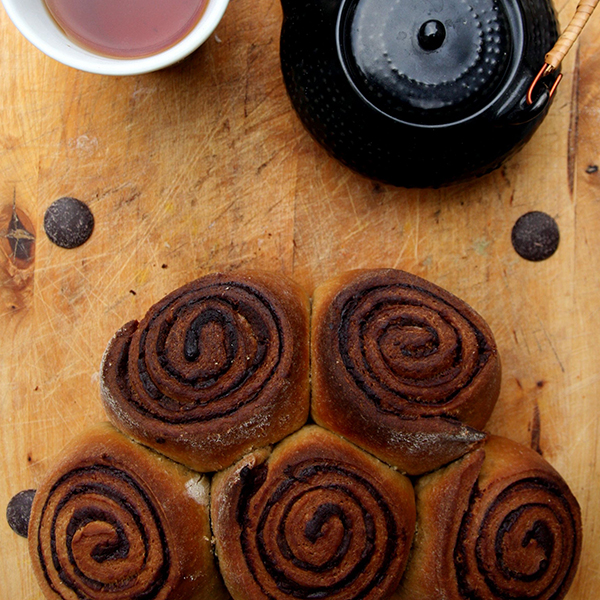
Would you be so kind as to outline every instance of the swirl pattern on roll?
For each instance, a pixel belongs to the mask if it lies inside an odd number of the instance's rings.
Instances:
[[[451,439],[468,442],[462,450],[454,449],[443,461],[425,465],[425,469],[435,468],[471,448],[470,444],[482,440],[483,436],[460,426],[481,429],[487,421],[499,394],[500,378],[500,363],[494,338],[487,324],[471,307],[448,292],[421,278],[393,269],[348,272],[326,283],[316,292],[313,313],[314,417],[317,422],[338,431],[359,445],[365,436],[375,440],[382,434],[363,435],[364,423],[373,430],[387,429],[388,440],[381,447],[393,445],[393,433],[412,434],[418,444],[418,434],[429,430],[428,422],[422,420],[415,426],[414,420],[440,418],[433,430],[436,436],[445,431]],[[404,464],[396,456],[379,454],[373,446],[369,446],[378,456],[412,472],[419,472],[421,467]]]
[[[576,571],[581,551],[581,517],[578,503],[562,478],[547,462],[533,451],[503,438],[491,436],[480,456],[468,456],[460,463],[425,478],[417,486],[419,532],[399,600],[420,597],[414,590],[420,590],[423,596],[443,591],[448,597],[470,600],[509,600],[513,599],[558,600],[567,593]]]
[[[414,527],[414,501],[410,482],[334,435],[313,426],[306,428],[294,436],[266,462],[239,467],[226,484],[218,484],[213,506],[214,528],[221,568],[233,598],[307,599],[314,598],[386,598],[397,586],[407,558]],[[237,481],[237,495],[233,503],[231,495],[223,496],[219,489],[232,489],[231,481]],[[218,506],[223,503],[234,507],[228,516]],[[243,585],[237,583],[242,577]]]
[[[107,466],[95,465],[74,470],[63,476],[52,488],[43,506],[37,538],[37,553],[44,576],[50,587],[64,598],[69,598],[59,590],[67,588],[79,598],[111,597],[152,600],[160,593],[169,577],[171,564],[163,526],[151,498],[127,472]]]
[[[298,428],[305,422],[308,410],[308,300],[292,282],[268,273],[255,272],[235,275],[212,274],[195,281],[170,294],[150,309],[141,323],[130,323],[121,330],[109,345],[103,362],[102,395],[110,417],[117,426],[141,441],[197,470],[208,471],[223,468],[257,444],[273,443]]]
[[[505,487],[489,499],[474,495],[460,531],[455,552],[458,578],[462,595],[466,598],[478,597],[508,600],[514,598],[548,600],[562,597],[570,585],[579,555],[580,517],[570,494],[565,494],[565,486],[549,478],[540,476],[521,479]]]
[[[33,566],[42,589],[48,598],[99,600],[143,600],[187,598],[221,600],[226,596],[211,553],[208,498],[209,484],[207,479],[125,437],[106,423],[91,429],[72,441],[36,492],[32,508],[29,533],[29,548]]]
[[[246,518],[242,516],[241,530],[242,542],[248,567],[266,595],[273,596],[277,590],[290,593],[295,597],[307,599],[313,597],[334,596],[349,585],[356,584],[368,568],[370,573],[356,595],[367,595],[383,577],[396,555],[398,532],[389,507],[374,487],[367,481],[342,465],[332,465],[325,461],[315,462],[311,461],[297,466],[287,474],[292,479],[294,487],[287,478],[279,483],[262,506],[256,527]],[[325,524],[335,518],[343,532],[322,539],[324,560],[316,560],[302,547],[305,540],[313,544],[322,536]],[[383,552],[374,557],[375,529],[383,529],[385,540]],[[335,570],[339,571],[334,579],[328,577]]]

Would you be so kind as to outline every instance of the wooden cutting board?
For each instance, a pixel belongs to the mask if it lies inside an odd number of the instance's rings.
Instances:
[[[113,78],[81,73],[53,62],[24,40],[0,9],[0,236],[0,339],[1,467],[0,508],[21,489],[35,488],[61,446],[87,425],[104,419],[98,395],[98,367],[104,347],[115,330],[177,286],[209,271],[257,266],[287,273],[310,291],[326,278],[349,268],[392,266],[426,277],[466,300],[488,320],[498,341],[504,367],[501,396],[489,426],[490,430],[539,449],[567,480],[582,505],[585,537],[580,570],[567,599],[595,599],[600,582],[600,505],[599,448],[600,364],[597,342],[600,335],[600,67],[600,15],[595,15],[564,65],[564,79],[550,113],[528,146],[502,169],[476,182],[437,191],[395,189],[366,180],[330,158],[303,129],[287,100],[278,65],[280,5],[272,0],[233,0],[215,35],[188,60],[158,73],[135,77]],[[62,196],[74,196],[88,203],[97,222],[91,239],[79,249],[65,250],[51,244],[43,231],[43,215],[50,202]],[[28,563],[26,541],[12,533],[0,518],[0,599],[39,600],[41,596]],[[519,258],[511,246],[511,228],[522,213],[543,210],[555,218],[562,234],[557,254],[536,264]],[[5,235],[14,211],[34,238],[31,259],[14,260]],[[556,4],[562,22],[567,23],[577,3],[573,0]]]

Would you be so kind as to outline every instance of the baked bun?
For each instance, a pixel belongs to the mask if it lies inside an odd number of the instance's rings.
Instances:
[[[29,550],[35,574],[45,596],[53,600],[134,600],[225,600],[228,596],[213,560],[209,519],[209,484],[206,478],[128,439],[107,423],[95,427],[73,440],[47,475],[35,494],[29,526]]]
[[[220,568],[230,593],[235,600],[281,600],[299,598],[341,599],[358,598],[370,600],[387,598],[396,588],[404,569],[413,536],[415,520],[414,492],[408,479],[337,435],[313,425],[305,427],[276,446],[272,453],[266,449],[252,453],[230,468],[214,476],[211,495],[211,516]]]
[[[560,600],[565,596],[574,577],[580,557],[582,536],[580,510],[576,500],[562,477],[537,452],[504,438],[490,436],[485,447],[436,472],[422,477],[416,485],[418,522],[414,546],[406,573],[395,600],[430,600],[434,598],[445,598],[449,600],[502,600],[513,599]]]
[[[349,271],[317,287],[314,295],[312,319],[312,416],[317,423],[340,434],[392,465],[409,474],[420,474],[438,468],[480,445],[486,437],[481,431],[490,416],[499,394],[501,375],[500,361],[493,336],[486,322],[468,305],[445,290],[416,276],[394,269]]]
[[[264,272],[247,272],[207,275],[176,290],[154,305],[139,324],[135,321],[127,324],[113,338],[105,353],[101,370],[101,394],[108,416],[115,426],[138,441],[202,473],[223,469],[252,449],[274,443],[301,427],[306,421],[309,409],[309,298],[297,285],[282,275]]]

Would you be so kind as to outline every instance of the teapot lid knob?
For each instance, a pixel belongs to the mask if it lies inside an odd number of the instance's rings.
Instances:
[[[447,123],[467,118],[486,106],[495,96],[508,70],[513,49],[513,38],[509,17],[502,3],[495,0],[348,0],[345,5],[339,30],[342,59],[353,82],[365,98],[384,112],[404,121],[429,125]]]
[[[441,47],[445,40],[446,36],[446,30],[443,23],[435,19],[425,21],[419,30],[417,37],[418,44],[423,50],[428,51],[436,50]]]

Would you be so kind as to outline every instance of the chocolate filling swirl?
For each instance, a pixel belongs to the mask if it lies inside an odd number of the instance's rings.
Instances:
[[[423,415],[428,409],[450,404],[458,394],[469,387],[488,361],[493,351],[493,345],[466,312],[461,312],[443,297],[416,285],[405,282],[387,285],[376,285],[345,295],[336,302],[335,312],[339,314],[337,329],[339,355],[348,374],[354,383],[379,410],[398,415]]]
[[[416,598],[446,598],[468,600],[561,600],[567,594],[576,572],[581,552],[582,538],[581,515],[578,503],[565,481],[549,463],[534,450],[502,437],[490,435],[484,446],[445,467],[418,479],[415,485],[417,501],[417,530],[408,567],[396,596],[397,600],[412,600]]]
[[[130,322],[117,333],[105,352],[101,374],[102,399],[113,424],[139,441],[196,470],[204,472],[225,468],[252,448],[276,442],[304,425],[309,411],[308,380],[308,298],[293,282],[272,274],[250,272],[242,274],[210,274],[170,293],[151,308],[140,323]]]
[[[170,576],[171,560],[165,533],[159,514],[150,496],[131,474],[112,466],[97,464],[71,470],[58,479],[49,492],[42,507],[37,536],[37,555],[43,575],[50,588],[64,600],[74,597],[89,600],[100,598],[128,598],[132,600],[152,600],[160,594]]]
[[[490,329],[482,317],[464,302],[431,282],[392,268],[349,272],[324,283],[315,293],[312,328],[313,384],[313,416],[316,422],[341,434],[393,465],[413,475],[433,470],[473,449],[486,437],[481,431],[491,414],[500,391],[501,367],[496,345]]]
[[[254,401],[279,371],[289,369],[289,358],[283,350],[289,332],[285,331],[275,307],[257,290],[234,281],[223,281],[186,289],[175,295],[171,295],[154,307],[133,334],[126,351],[121,354],[118,383],[121,394],[140,412],[167,423],[175,424],[205,421],[225,417]]]
[[[392,506],[389,495],[378,488],[382,482],[368,476],[350,462],[315,457],[292,460],[284,467],[280,465],[267,475],[268,468],[264,465],[250,469],[246,467],[239,473],[242,484],[236,513],[240,548],[247,571],[263,597],[275,600],[292,597],[303,600],[323,598],[372,599],[386,597],[398,583],[408,554],[413,525],[410,520],[410,508],[401,505]],[[412,506],[412,495],[408,492],[407,506]]]
[[[460,592],[465,598],[471,600],[510,600],[516,598],[536,600],[555,600],[563,597],[570,584],[579,555],[580,536],[579,510],[565,486],[546,477],[539,476],[519,479],[490,494],[473,493],[468,511],[463,519],[454,553]]]
[[[268,499],[263,502],[256,527],[245,520],[242,530],[242,541],[248,566],[264,592],[271,596],[268,590],[274,585],[284,593],[301,599],[328,597],[355,583],[366,570],[370,570],[370,578],[360,583],[354,597],[363,598],[384,578],[388,567],[396,557],[398,532],[389,508],[383,498],[368,481],[340,465],[314,464],[297,465],[289,471],[285,480],[279,482]],[[376,536],[381,539],[382,546],[375,555]],[[317,543],[321,545],[320,553],[314,552]],[[275,538],[268,534],[276,530]],[[264,581],[265,571],[270,580]],[[262,565],[257,565],[257,557]]]

